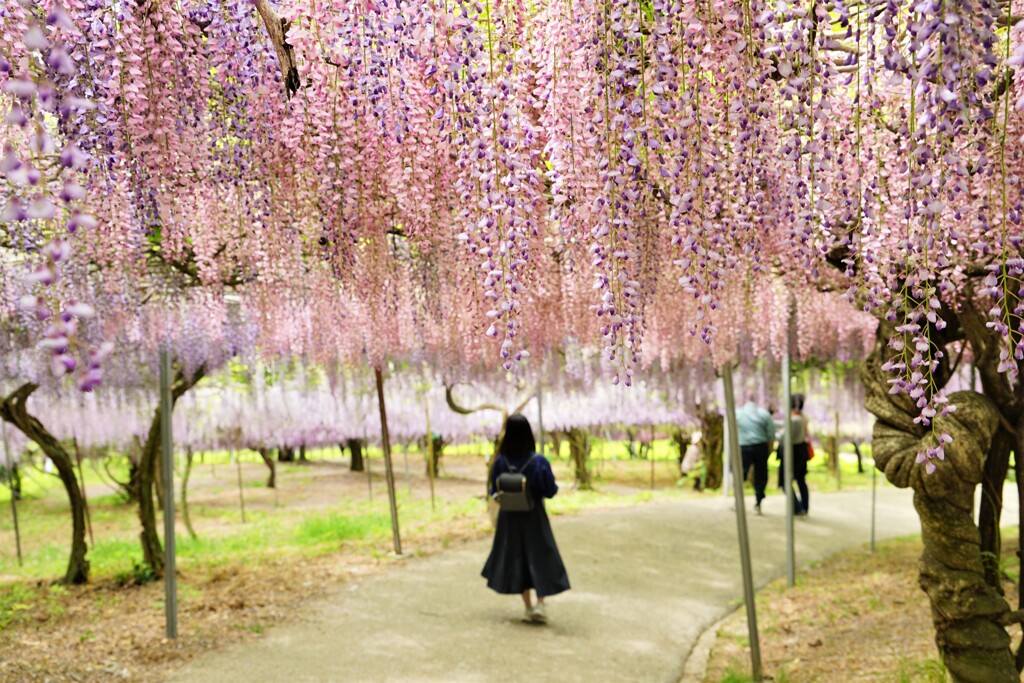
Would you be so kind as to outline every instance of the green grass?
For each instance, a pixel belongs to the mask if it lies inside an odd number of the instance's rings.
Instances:
[[[254,562],[284,554],[307,556],[335,552],[342,543],[378,544],[384,547],[392,535],[387,500],[382,491],[371,504],[364,499],[340,499],[328,509],[300,510],[287,509],[287,497],[281,508],[248,508],[242,525],[238,506],[192,505],[191,512],[194,522],[205,522],[198,539],[191,539],[179,524],[177,540],[178,565],[185,569]],[[62,487],[50,489],[46,496],[18,502],[24,550],[24,567],[17,564],[13,546],[0,548],[0,575],[47,580],[58,579],[65,571],[69,551],[70,523]],[[124,585],[145,582],[135,506],[124,504],[118,496],[98,496],[90,501],[90,512],[98,535],[88,554],[93,579],[111,578]],[[457,501],[439,500],[434,510],[428,500],[412,500],[404,489],[399,489],[397,501],[403,535],[459,518],[473,516],[485,519],[483,501],[473,497]],[[13,531],[8,508],[0,508],[0,531]]]
[[[731,667],[725,672],[725,673],[720,680],[720,683],[753,683],[754,679],[752,675],[745,672],[738,671]]]
[[[385,535],[390,529],[390,516],[378,513],[350,516],[333,513],[323,516],[304,519],[295,530],[294,541],[301,546],[317,546],[323,544],[338,544],[346,541],[357,540]]]
[[[35,588],[20,584],[12,584],[5,586],[0,586],[0,634],[9,627],[32,616],[56,617],[63,613],[64,609],[60,605],[60,598],[67,594],[67,589],[60,585]]]
[[[926,660],[901,662],[898,674],[898,683],[943,683],[947,680],[946,669],[942,661],[938,659],[928,659]]]

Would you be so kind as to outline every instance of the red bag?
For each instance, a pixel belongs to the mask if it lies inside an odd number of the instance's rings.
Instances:
[[[806,442],[807,457],[808,462],[814,458],[814,451],[812,443],[808,439]]]

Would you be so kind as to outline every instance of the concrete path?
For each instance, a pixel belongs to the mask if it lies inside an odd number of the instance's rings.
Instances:
[[[548,627],[520,624],[521,600],[489,591],[479,574],[491,542],[476,542],[431,558],[414,560],[362,582],[349,582],[323,598],[300,623],[269,630],[264,638],[197,659],[170,679],[184,683],[323,682],[412,682],[555,681],[559,682],[678,681],[686,656],[701,633],[741,601],[742,591],[735,517],[726,498],[718,496],[692,501],[651,504],[628,509],[597,511],[552,521],[574,589],[550,600]],[[798,563],[804,564],[869,541],[870,491],[813,495],[811,517],[796,519]],[[764,517],[749,516],[756,584],[760,586],[784,572],[784,497],[767,498]],[[878,488],[878,539],[921,532],[908,491]]]

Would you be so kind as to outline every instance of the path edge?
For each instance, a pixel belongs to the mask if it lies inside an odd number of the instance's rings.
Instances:
[[[671,679],[676,683],[702,683],[705,677],[712,649],[717,640],[718,632],[725,622],[735,614],[743,607],[743,603],[730,610],[719,619],[704,629],[685,657],[681,673]]]

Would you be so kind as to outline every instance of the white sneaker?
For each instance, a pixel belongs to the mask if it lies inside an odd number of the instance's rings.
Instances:
[[[540,603],[529,610],[531,623],[542,624],[547,624],[546,608],[543,603]]]

